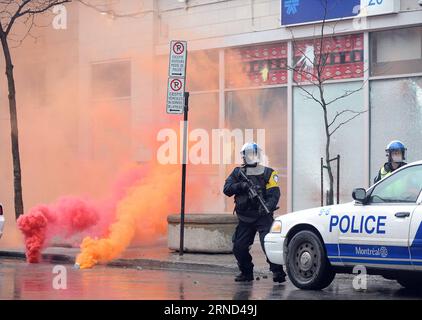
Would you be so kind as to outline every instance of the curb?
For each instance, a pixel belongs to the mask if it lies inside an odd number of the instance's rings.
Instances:
[[[47,261],[50,262],[58,262],[68,264],[73,264],[74,262],[74,257],[65,254],[61,254],[45,253],[46,254],[42,254],[42,259]],[[0,257],[8,258],[12,259],[21,260],[26,260],[26,258],[25,253],[17,251],[6,251],[0,250]]]
[[[158,270],[181,271],[201,272],[208,273],[215,273],[232,274],[238,272],[238,267],[235,265],[221,265],[197,263],[194,262],[178,261],[156,260],[152,259],[117,259],[105,265],[112,267],[120,268],[145,269]],[[68,254],[44,253],[42,256],[42,260],[50,262],[55,262],[73,265],[75,260],[74,256]],[[8,251],[0,250],[0,257],[22,260],[26,259],[25,253],[18,251]],[[256,270],[255,274],[259,275],[267,273],[259,270]]]
[[[217,273],[232,274],[238,270],[236,266],[224,266],[220,265],[204,264],[188,262],[183,262],[167,261],[148,259],[117,259],[107,264],[107,266],[113,267],[126,268],[135,268],[137,269],[142,268],[154,270],[186,271],[196,272],[213,273]]]

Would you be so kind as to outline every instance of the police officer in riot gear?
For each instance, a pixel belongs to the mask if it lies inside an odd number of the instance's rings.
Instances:
[[[249,252],[254,240],[256,233],[258,232],[262,248],[265,253],[264,242],[264,238],[269,232],[273,222],[273,212],[277,209],[277,205],[280,197],[280,190],[278,185],[279,179],[277,172],[270,168],[261,165],[262,159],[262,151],[256,143],[247,143],[240,149],[244,164],[242,167],[236,167],[225,182],[224,189],[224,194],[230,197],[234,195],[235,199],[235,211],[239,220],[233,239],[233,252],[237,260],[239,268],[241,273],[235,279],[236,282],[252,281],[254,279],[252,257]],[[286,275],[281,265],[275,265],[267,260],[273,273],[273,280],[280,283],[285,282]],[[257,197],[251,197],[251,194],[258,194],[263,201],[264,207],[257,199]],[[250,182],[248,183],[240,172],[242,170]],[[250,192],[251,184],[253,189],[257,192]]]
[[[404,160],[406,159],[406,153],[407,149],[401,141],[395,140],[389,143],[386,148],[386,154],[388,161],[382,166],[374,180],[374,184],[375,183],[386,177],[390,175],[397,169],[407,164]]]

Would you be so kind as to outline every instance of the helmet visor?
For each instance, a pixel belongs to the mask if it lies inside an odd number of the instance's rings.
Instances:
[[[244,162],[249,165],[253,165],[261,162],[261,150],[258,148],[248,148],[242,152]]]

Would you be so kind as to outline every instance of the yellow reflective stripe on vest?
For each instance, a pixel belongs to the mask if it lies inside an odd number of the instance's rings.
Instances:
[[[278,173],[277,171],[273,171],[269,180],[266,185],[266,189],[274,188],[279,186],[279,178]]]
[[[381,179],[382,179],[386,177],[387,177],[393,173],[391,172],[387,172],[384,167],[384,165],[381,169],[380,174]]]

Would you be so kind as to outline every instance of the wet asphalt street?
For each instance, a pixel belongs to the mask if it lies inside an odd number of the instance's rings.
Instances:
[[[367,290],[359,292],[352,289],[352,277],[342,275],[337,277],[331,286],[324,290],[315,292],[298,290],[289,282],[282,284],[273,284],[272,279],[262,279],[249,284],[241,283],[234,283],[232,275],[156,270],[114,268],[101,266],[95,268],[91,270],[77,270],[65,264],[67,282],[59,282],[63,287],[64,283],[68,288],[59,290],[54,289],[53,283],[59,283],[53,270],[55,265],[46,263],[35,265],[29,265],[22,261],[6,259],[0,259],[0,299],[129,299],[154,300],[173,299],[177,300],[214,299],[230,300],[263,299],[274,299],[278,300],[299,299],[325,300],[330,299],[422,299],[422,293],[409,292],[394,281],[386,280],[380,277],[369,276]],[[62,268],[60,276],[65,275]]]

